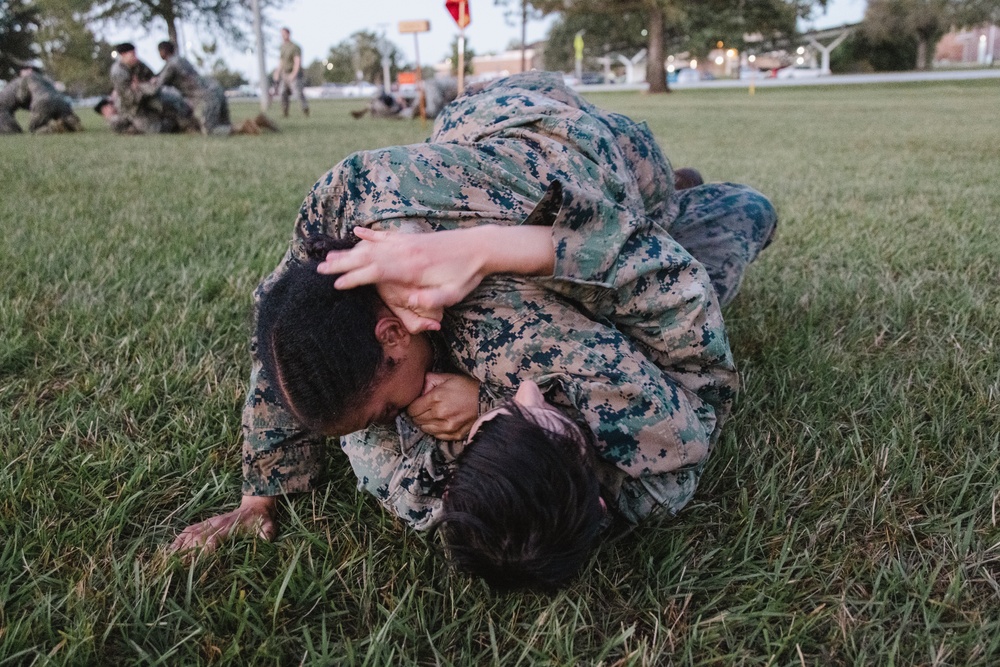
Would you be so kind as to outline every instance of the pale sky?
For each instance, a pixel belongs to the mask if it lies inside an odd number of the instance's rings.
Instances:
[[[267,68],[271,69],[276,63],[280,26],[291,28],[292,39],[302,47],[304,65],[326,56],[330,47],[360,30],[383,31],[412,64],[414,58],[414,36],[398,34],[399,20],[429,19],[431,30],[418,36],[421,65],[432,65],[449,55],[449,46],[458,29],[445,7],[444,0],[289,0],[282,9],[268,12],[265,30]],[[478,54],[503,51],[511,41],[520,38],[519,17],[505,21],[503,8],[495,6],[492,0],[470,0],[471,23],[465,31],[469,46]],[[136,44],[140,57],[156,71],[162,64],[156,52],[155,43],[167,37],[164,26],[147,33],[141,29],[122,27],[103,31],[105,38],[112,43],[129,40]],[[816,17],[802,28],[823,28],[861,21],[867,0],[830,0],[827,10],[815,12]],[[243,72],[251,80],[256,79],[256,57],[250,52],[242,52],[220,43],[222,54],[229,67]],[[212,41],[212,36],[185,24],[180,27],[182,41],[190,42],[197,51],[203,42]],[[527,36],[529,43],[543,38],[553,18],[529,22]]]

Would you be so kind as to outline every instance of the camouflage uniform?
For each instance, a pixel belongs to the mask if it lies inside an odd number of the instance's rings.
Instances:
[[[14,114],[19,109],[24,109],[28,108],[27,90],[22,78],[18,77],[7,83],[0,91],[0,134],[7,134],[22,133],[23,131],[16,119]]]
[[[29,132],[40,132],[81,131],[82,127],[80,119],[74,112],[68,99],[56,89],[52,81],[37,72],[30,72],[22,77],[30,99],[29,109],[30,113],[29,126]]]
[[[279,93],[281,100],[283,115],[288,116],[290,98],[293,94],[299,99],[303,113],[308,114],[309,108],[304,92],[304,63],[301,58],[301,47],[296,43],[290,41],[282,43],[279,54],[278,79]],[[300,67],[296,75],[292,76],[295,56],[300,58]]]
[[[200,76],[191,63],[182,57],[175,55],[166,60],[164,67],[157,76],[155,84],[147,84],[142,87],[153,95],[159,92],[166,86],[171,86],[177,89],[193,109],[204,134],[226,136],[230,134],[232,129],[228,105],[223,89],[215,80]]]
[[[16,109],[26,109],[30,111],[29,132],[36,133],[75,131],[82,130],[81,120],[74,112],[68,99],[56,89],[52,81],[40,73],[32,71],[21,76],[8,83],[0,93],[0,133],[18,133],[22,131],[14,116]]]
[[[286,268],[304,257],[303,239],[317,233],[348,237],[355,226],[423,232],[488,225],[544,224],[551,227],[556,258],[553,277],[544,279],[494,275],[445,315],[442,347],[453,365],[481,381],[481,410],[493,406],[526,378],[547,386],[550,399],[578,414],[596,433],[599,457],[614,468],[604,480],[618,491],[619,509],[632,522],[660,508],[674,513],[689,500],[737,390],[737,378],[715,290],[731,299],[743,270],[770,237],[775,221],[773,208],[761,194],[740,185],[714,185],[674,194],[671,168],[645,125],[595,108],[564,86],[560,76],[534,72],[505,79],[463,97],[444,110],[428,143],[361,152],[346,158],[318,182],[300,210],[291,247],[276,272],[260,284],[257,299]],[[420,529],[434,523],[452,463],[449,446],[419,432],[404,413],[392,428],[372,427],[341,440],[361,483],[389,509]],[[279,405],[274,391],[255,358],[244,417],[244,493],[265,495],[308,490],[324,454],[323,439],[302,430]],[[722,238],[728,245],[718,265],[707,270],[668,233],[674,227],[690,236]]]
[[[117,59],[111,69],[111,79],[114,90],[113,96],[119,116],[111,129],[128,133],[151,134],[181,132],[198,128],[198,124],[190,107],[174,88],[162,88],[154,92],[149,85],[132,86],[133,77],[141,84],[146,84],[154,77],[153,72],[141,61],[131,68]]]

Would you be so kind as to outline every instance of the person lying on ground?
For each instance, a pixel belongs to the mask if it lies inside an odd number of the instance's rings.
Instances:
[[[430,143],[354,154],[321,179],[302,207],[291,252],[257,292],[262,299],[286,274],[308,262],[308,239],[327,234],[348,238],[359,225],[432,231],[491,224],[486,231],[539,233],[549,244],[551,278],[541,282],[501,275],[484,282],[466,301],[449,310],[442,333],[459,368],[481,376],[480,394],[488,399],[510,394],[523,376],[551,375],[567,382],[561,399],[579,412],[596,436],[600,458],[619,464],[623,491],[616,499],[636,520],[656,509],[686,503],[735,392],[735,374],[714,290],[704,269],[654,221],[705,214],[752,219],[751,232],[767,237],[775,221],[768,201],[748,188],[720,186],[703,194],[703,207],[674,198],[669,166],[644,126],[585,104],[554,77],[535,73],[502,81],[452,105],[437,124]],[[263,535],[274,535],[274,495],[309,489],[324,453],[322,433],[341,435],[396,416],[396,443],[380,450],[365,439],[387,442],[388,429],[369,429],[343,441],[356,470],[368,464],[399,479],[416,478],[403,495],[382,484],[373,489],[386,505],[420,528],[440,520],[445,477],[436,473],[442,457],[399,411],[421,395],[424,375],[435,359],[426,333],[414,337],[383,305],[363,334],[375,339],[376,353],[366,368],[378,377],[371,394],[347,396],[348,408],[317,433],[281,404],[286,383],[273,384],[258,361],[244,416],[244,501],[239,510],[190,527],[174,542],[175,549],[214,545],[234,528],[259,525]],[[651,338],[628,311],[644,289],[661,290],[674,305],[660,303],[668,327]],[[520,324],[545,324],[547,319],[561,322],[551,341]],[[617,312],[639,337],[635,342],[607,323]],[[645,356],[644,336],[656,346],[667,373]],[[669,283],[642,278],[654,264],[670,273]],[[346,354],[357,354],[345,334],[326,334]],[[555,340],[573,345],[573,354],[543,354]],[[729,272],[740,276],[748,255]],[[545,311],[561,299],[556,319]]]

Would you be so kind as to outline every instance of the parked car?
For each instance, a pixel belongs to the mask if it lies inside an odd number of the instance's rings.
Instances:
[[[232,89],[230,89],[225,91],[225,96],[229,98],[255,98],[259,97],[260,93],[257,87],[248,84],[244,84]]]
[[[805,66],[791,66],[777,70],[776,78],[781,79],[814,78],[821,76],[823,72],[820,68],[816,68]]]
[[[698,82],[704,78],[702,74],[699,70],[685,67],[686,68],[679,68],[672,72],[668,72],[667,77],[667,82],[670,83],[681,83],[679,84]]]

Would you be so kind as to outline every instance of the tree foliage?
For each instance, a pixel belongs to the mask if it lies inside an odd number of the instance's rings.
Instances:
[[[735,2],[728,0],[533,0],[531,5],[544,12],[561,12],[567,21],[572,17],[592,16],[607,24],[636,21],[636,15],[644,20],[645,44],[647,51],[647,78],[650,92],[666,92],[665,51],[668,47],[683,48],[694,52],[705,51],[718,41],[740,47],[746,34],[757,33],[763,35],[794,32],[796,18],[808,15],[814,6],[825,6],[827,0],[742,0]],[[612,29],[599,26],[599,35],[608,34]]]
[[[458,36],[456,35],[453,39],[450,46],[450,53],[448,57],[450,61],[451,71],[451,75],[457,77],[458,71]],[[466,38],[464,46],[464,74],[469,75],[473,74],[473,59],[476,55],[474,50],[470,48],[468,38]]]
[[[210,75],[214,79],[226,90],[234,89],[240,86],[248,84],[247,79],[240,73],[229,69],[223,59],[219,58],[213,63]]]
[[[323,81],[345,83],[356,81],[358,71],[364,80],[375,83],[382,83],[383,76],[382,57],[384,50],[388,54],[390,62],[390,75],[393,79],[400,69],[401,54],[396,45],[370,31],[358,31],[348,38],[331,47],[326,61],[333,67],[325,67],[322,73]]]
[[[26,0],[0,0],[0,80],[9,80],[17,76],[22,65],[38,55],[34,49],[35,35],[39,25],[40,18],[37,6]]]
[[[930,51],[936,43],[946,32],[956,16],[956,11],[962,3],[952,2],[948,0],[870,0],[863,22],[863,29],[866,37],[875,42],[883,42],[908,36],[917,42],[914,66],[919,70],[926,69],[929,64]]]
[[[244,0],[98,0],[96,16],[103,19],[134,21],[151,30],[166,27],[168,39],[178,44],[177,22],[182,21],[199,25],[215,33],[225,35],[235,44],[243,45],[252,18],[249,3]],[[285,0],[261,0],[262,7],[275,7],[283,5]]]

